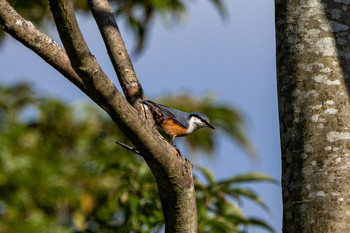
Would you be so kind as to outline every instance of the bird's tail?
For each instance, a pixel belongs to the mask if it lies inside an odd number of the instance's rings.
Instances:
[[[140,102],[152,108],[158,107],[157,104],[156,104],[153,102],[149,100],[141,100]]]
[[[141,100],[140,102],[148,106],[154,117],[155,116],[161,116],[163,117],[164,115],[162,111],[162,108],[157,104],[149,100]]]

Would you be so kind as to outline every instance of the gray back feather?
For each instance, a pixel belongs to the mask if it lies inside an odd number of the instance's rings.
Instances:
[[[167,118],[171,118],[175,121],[181,126],[187,129],[188,129],[189,125],[189,119],[190,115],[189,113],[174,109],[170,108],[160,104],[155,103],[151,101],[147,100],[147,103],[146,101],[142,101],[142,102],[146,102],[147,105],[152,105],[152,106],[160,109],[163,114],[163,116]]]

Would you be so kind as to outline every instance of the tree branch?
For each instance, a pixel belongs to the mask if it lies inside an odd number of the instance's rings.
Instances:
[[[119,112],[121,107],[124,106],[128,108],[131,114],[134,110],[125,100],[121,94],[103,71],[90,51],[79,28],[72,3],[70,0],[51,0],[49,3],[60,37],[70,59],[73,69],[78,73],[86,87],[86,91],[85,92],[89,97],[110,114],[116,110],[117,107],[118,114],[113,114],[116,123],[120,124],[122,120],[121,118],[116,119],[117,116],[121,116],[123,112]],[[118,106],[114,105],[119,102]]]
[[[94,101],[106,111],[128,137],[131,138],[133,143],[137,142],[141,147],[145,147],[145,145],[141,145],[139,136],[135,140],[135,135],[140,135],[139,131],[134,129],[140,129],[145,128],[144,126],[145,122],[141,121],[140,117],[137,112],[126,100],[103,71],[90,51],[83,37],[77,22],[73,6],[71,0],[51,0],[49,4],[54,17],[58,31],[64,46],[71,61],[73,69],[78,73],[86,87],[85,93]],[[153,130],[154,135],[155,130]]]
[[[24,19],[13,9],[8,2],[4,0],[0,0],[0,23],[4,31],[8,33],[25,46],[30,49],[41,57],[45,61],[61,73],[66,78],[73,83],[83,91],[86,89],[80,77],[76,73],[71,66],[70,61],[65,51],[53,40],[43,33],[38,30],[31,22]]]
[[[141,154],[150,168],[157,182],[162,204],[165,220],[166,228],[166,232],[197,232],[197,218],[195,193],[192,174],[192,164],[177,152],[168,142],[163,139],[155,128],[150,126],[138,112],[128,102],[116,88],[112,82],[104,73],[94,57],[90,52],[79,29],[75,16],[72,4],[69,0],[51,0],[50,4],[60,36],[72,65],[67,68],[69,70],[73,69],[80,76],[73,79],[88,96],[106,111],[113,120],[127,136]],[[120,70],[126,71],[120,73],[120,80],[124,80],[126,84],[121,84],[126,86],[130,80],[124,76],[128,74],[128,69],[132,69],[125,60],[126,56],[121,56],[117,62]],[[36,48],[46,44],[44,40],[38,40],[37,47],[33,46],[33,51],[39,54],[40,49]],[[0,0],[0,17],[6,10],[2,7],[9,4],[4,0]],[[53,57],[52,67],[59,67],[57,58]],[[124,44],[120,41],[121,37],[115,41],[126,52]],[[45,49],[44,53],[51,54],[50,47]],[[1,24],[5,25],[7,22],[0,21]]]
[[[101,68],[98,64],[95,58],[91,53],[86,43],[78,25],[75,15],[74,9],[71,0],[52,0],[48,2],[52,13],[62,42],[71,61],[72,66],[75,71],[80,75],[86,85],[89,85],[92,89],[94,86],[94,76],[102,79],[107,80],[108,78],[104,73]]]
[[[145,99],[144,93],[135,72],[118,27],[113,13],[109,4],[107,0],[88,0],[89,5],[100,31],[105,43],[108,53],[117,75],[120,83],[128,102],[135,106],[138,99]]]
[[[128,150],[139,155],[141,155],[141,154],[137,149],[133,147],[118,141],[116,141],[117,144],[121,146],[127,150]]]

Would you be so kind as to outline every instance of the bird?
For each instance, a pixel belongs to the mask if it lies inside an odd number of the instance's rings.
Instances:
[[[147,106],[151,112],[154,118],[156,123],[164,132],[170,136],[172,146],[174,141],[175,137],[185,136],[192,133],[198,129],[208,127],[212,129],[216,129],[210,124],[210,121],[208,117],[202,113],[196,112],[188,113],[162,105],[149,100],[141,100],[140,102]]]

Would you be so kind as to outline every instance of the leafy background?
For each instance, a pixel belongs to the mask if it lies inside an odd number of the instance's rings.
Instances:
[[[221,17],[208,1],[186,4],[187,12],[181,15],[179,24],[174,26],[173,22],[150,20],[149,35],[144,51],[137,59],[133,58],[135,67],[148,97],[157,101],[156,96],[166,95],[170,92],[190,92],[195,96],[201,96],[209,90],[214,91],[215,100],[219,100],[220,105],[234,105],[240,109],[248,127],[250,137],[255,147],[259,159],[256,166],[252,166],[244,151],[221,133],[215,134],[216,148],[215,159],[206,159],[199,150],[196,158],[190,158],[193,163],[208,166],[220,180],[226,179],[234,174],[256,170],[263,171],[279,180],[280,175],[279,152],[274,67],[273,1],[230,1],[225,3],[228,14],[227,20],[223,22]],[[7,37],[0,51],[0,79],[7,83],[12,83],[18,80],[31,80],[36,90],[67,100],[73,105],[72,101],[87,99],[79,91],[29,51]],[[281,228],[281,202],[280,189],[275,185],[268,185],[248,184],[247,187],[253,187],[267,204],[271,210],[268,214],[246,201],[240,203],[246,213],[250,216],[258,216],[273,224],[276,230]],[[94,23],[89,17],[83,14],[79,14],[78,20],[92,50],[104,68],[107,74],[113,79],[114,73]],[[119,22],[123,34],[130,52],[136,47],[134,34],[128,28],[123,26],[127,21],[120,17]],[[43,25],[44,29],[54,38],[59,41],[58,37],[50,25]],[[182,138],[175,142],[184,149]],[[250,232],[267,232],[257,229],[250,228]],[[177,80],[169,86],[169,80]],[[205,132],[198,132],[199,136]],[[200,173],[195,174],[200,177]]]
[[[0,222],[0,232],[153,232],[162,231],[164,221],[155,180],[147,166],[141,158],[125,151],[114,143],[116,139],[124,141],[128,141],[109,118],[93,105],[81,102],[73,105],[68,105],[56,99],[36,96],[27,84],[19,84],[14,86],[0,88]],[[208,168],[198,167],[196,172],[205,177],[204,181],[195,177],[199,224],[199,232],[243,232],[246,226],[257,225],[272,231],[271,227],[260,219],[246,217],[238,204],[244,196],[264,208],[268,207],[253,190],[244,187],[239,183],[261,181],[276,182],[270,177],[261,173],[248,173],[217,181],[214,175]],[[199,109],[204,108],[211,112],[213,123],[217,122],[218,131],[239,124],[235,118],[230,117],[234,112],[232,108],[220,106],[205,106],[201,104]],[[213,145],[213,138],[207,129],[208,136],[198,139],[189,137],[187,144],[191,150],[199,148],[206,149],[205,144]],[[187,106],[194,101],[189,95],[178,101],[179,106]],[[235,131],[228,131],[233,136]]]

